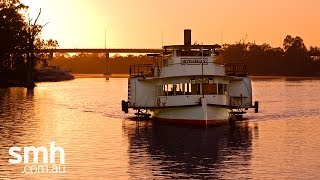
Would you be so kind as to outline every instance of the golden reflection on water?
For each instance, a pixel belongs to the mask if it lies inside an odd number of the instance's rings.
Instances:
[[[245,171],[250,171],[248,164],[251,160],[252,128],[246,123],[237,123],[231,126],[226,126],[212,127],[207,129],[186,127],[182,126],[163,125],[149,122],[149,123],[142,122],[138,123],[134,122],[126,121],[123,126],[124,133],[128,136],[129,150],[128,149],[129,159],[129,171],[130,177],[136,178],[143,177],[154,177],[181,178],[187,177],[192,178],[204,178],[202,177],[219,178],[223,177],[244,178],[239,170]],[[234,162],[231,164],[225,165],[226,162]],[[245,172],[244,174],[249,174],[249,172]]]
[[[34,90],[19,88],[0,89],[0,179],[11,178],[46,179],[115,179],[202,178],[215,178],[220,179],[237,178],[258,178],[287,179],[298,178],[317,179],[320,175],[318,171],[320,165],[318,147],[320,128],[317,123],[320,119],[320,97],[316,95],[320,85],[318,80],[288,81],[278,79],[265,81],[257,80],[253,82],[254,92],[254,98],[260,101],[260,114],[255,114],[250,111],[246,116],[250,121],[240,122],[230,126],[223,126],[208,128],[194,128],[156,124],[152,122],[137,122],[127,118],[134,114],[125,115],[121,112],[120,103],[127,95],[127,79],[113,79],[106,81],[102,78],[82,78],[72,81],[53,83],[39,83]],[[24,165],[9,165],[8,149],[13,146],[48,146],[51,141],[56,141],[56,145],[64,148],[66,155],[66,174],[60,175],[30,175],[20,173]]]

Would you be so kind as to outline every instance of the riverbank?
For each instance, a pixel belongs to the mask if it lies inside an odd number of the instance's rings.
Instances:
[[[19,81],[15,80],[8,80],[0,79],[0,88],[16,87],[27,87],[26,83],[24,82]]]
[[[35,84],[31,85],[33,86],[28,86],[26,76],[21,73],[20,74],[15,72],[0,72],[0,88],[17,87],[31,87],[31,88],[35,86]]]
[[[24,87],[31,88],[35,87],[35,83],[38,82],[55,82],[71,80],[75,79],[75,77],[69,73],[71,72],[58,67],[50,66],[49,67],[45,67],[34,71],[34,82],[36,82],[31,84],[33,85],[28,85],[26,81],[26,73],[8,72],[4,72],[0,73],[0,88],[19,87]]]

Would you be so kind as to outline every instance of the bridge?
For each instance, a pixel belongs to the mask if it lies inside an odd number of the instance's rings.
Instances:
[[[81,48],[67,48],[63,49],[58,48],[56,49],[43,49],[39,51],[45,53],[50,53],[52,57],[54,53],[105,53],[106,71],[105,75],[111,75],[110,66],[109,54],[112,53],[161,53],[164,51],[161,49],[151,49],[125,48]]]

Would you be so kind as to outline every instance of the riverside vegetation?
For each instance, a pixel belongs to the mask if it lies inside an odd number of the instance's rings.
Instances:
[[[217,60],[220,63],[242,63],[247,64],[249,74],[256,76],[320,76],[320,48],[313,46],[306,48],[302,38],[298,36],[294,37],[287,35],[283,42],[283,47],[272,47],[268,44],[264,43],[260,45],[248,42],[239,42],[232,44],[223,44],[220,50],[220,55]],[[73,73],[77,73],[84,74],[82,73],[102,74],[106,72],[105,58],[104,54],[99,54],[81,53],[71,56],[67,54],[58,54],[48,63],[52,65],[57,65],[72,70]],[[149,57],[142,55],[135,56],[133,55],[121,56],[117,54],[110,58],[111,73],[116,74],[129,74],[129,66],[135,64],[151,64],[154,57]]]

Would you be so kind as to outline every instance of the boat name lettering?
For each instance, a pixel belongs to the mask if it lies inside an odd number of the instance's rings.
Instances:
[[[201,62],[204,64],[208,64],[208,59],[206,58],[181,58],[181,64],[201,64]]]

